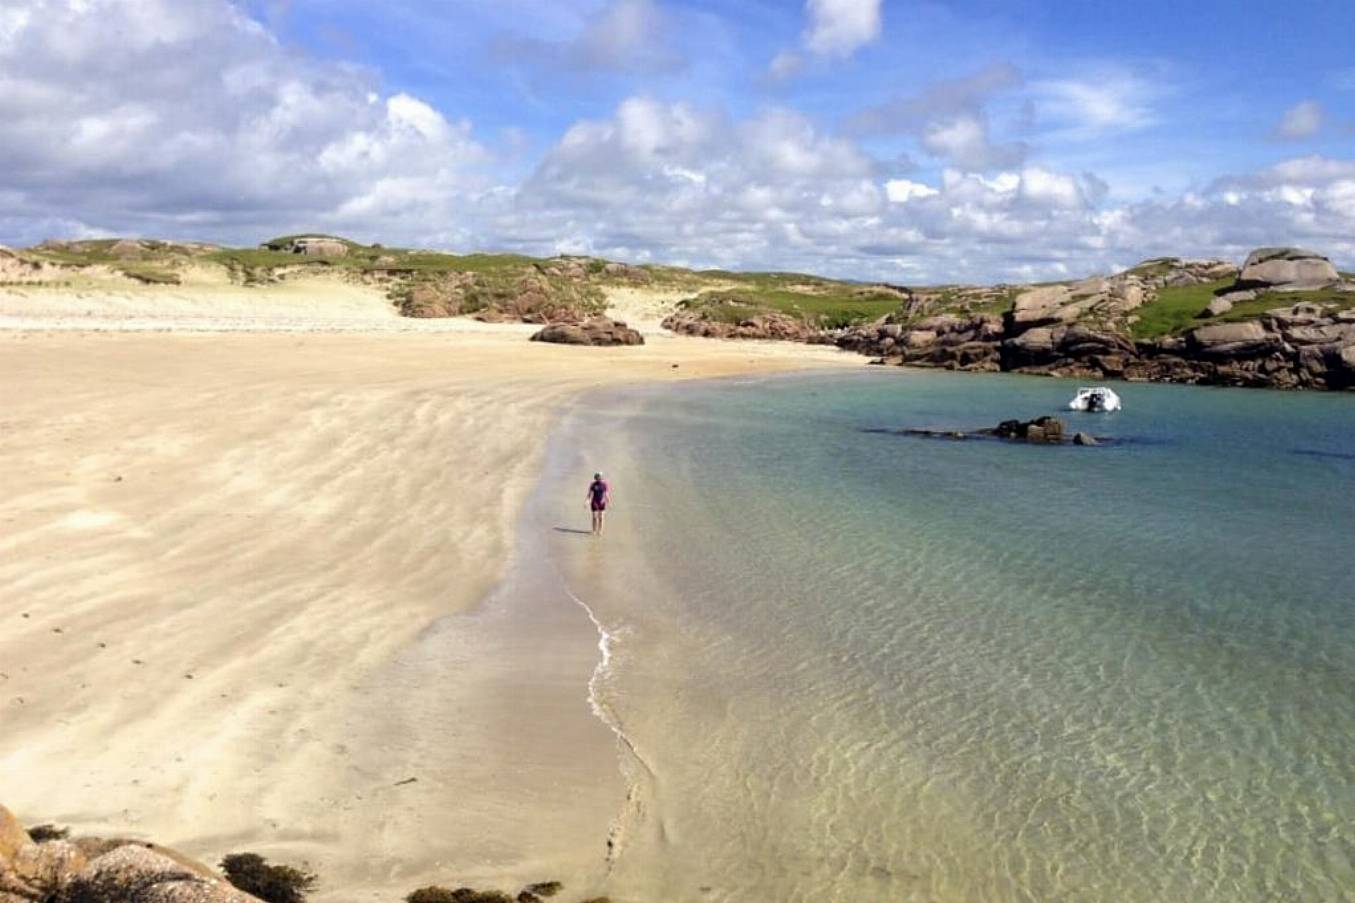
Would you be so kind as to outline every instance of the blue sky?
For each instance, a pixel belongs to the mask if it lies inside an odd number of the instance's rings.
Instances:
[[[244,243],[289,228],[329,228],[372,239],[438,247],[586,253],[704,265],[790,268],[895,281],[1023,279],[1101,271],[1161,253],[1238,257],[1257,244],[1308,244],[1355,270],[1355,13],[1348,2],[1321,0],[1283,9],[1255,2],[894,2],[890,0],[575,0],[386,0],[6,0],[0,18],[0,114],[14,124],[0,139],[0,241],[23,244],[56,232],[170,234]]]

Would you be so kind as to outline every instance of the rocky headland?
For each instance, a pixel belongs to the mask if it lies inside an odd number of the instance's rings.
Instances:
[[[1241,268],[1226,261],[1153,260],[1114,276],[1020,289],[1006,310],[975,313],[930,310],[928,305],[839,332],[834,341],[841,347],[875,356],[889,363],[960,370],[997,371],[1095,379],[1106,378],[1280,388],[1355,389],[1355,281],[1341,276],[1327,259],[1312,252],[1285,248],[1254,251]]]
[[[747,273],[619,263],[591,257],[569,256],[539,259],[510,254],[457,254],[366,245],[333,235],[311,234],[275,238],[249,249],[145,239],[53,240],[25,250],[0,249],[0,286],[28,292],[80,282],[138,285],[146,292],[211,288],[224,281],[245,288],[283,291],[309,278],[337,279],[385,295],[396,314],[413,319],[465,318],[538,324],[540,341],[587,345],[638,344],[640,333],[618,322],[610,300],[628,292],[671,301],[652,319],[677,334],[710,338],[770,340],[832,345],[895,365],[1101,379],[1160,381],[1294,389],[1355,389],[1355,275],[1342,273],[1318,252],[1290,247],[1258,248],[1240,265],[1226,260],[1153,259],[1116,274],[1045,284],[917,287],[849,282],[793,273]]]

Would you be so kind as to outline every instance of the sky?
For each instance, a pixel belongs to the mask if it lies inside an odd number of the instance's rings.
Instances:
[[[1157,255],[1240,258],[1265,245],[1302,245],[1355,271],[1355,13],[1351,0],[1314,0],[1281,7],[1255,0],[952,0],[130,0],[0,0],[0,242],[21,247],[52,237],[132,235],[253,245],[275,234],[316,230],[411,247],[596,255],[635,262],[801,271],[904,283],[1029,281],[1113,271]]]

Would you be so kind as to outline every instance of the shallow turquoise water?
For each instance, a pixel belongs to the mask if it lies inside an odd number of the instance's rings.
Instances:
[[[634,745],[636,798],[612,881],[619,897],[654,900],[1335,900],[1355,896],[1355,397],[1140,385],[1119,386],[1126,410],[1112,415],[1066,415],[1073,427],[1117,438],[1117,444],[1084,450],[873,435],[869,428],[976,427],[1058,411],[1076,387],[1062,381],[894,371],[717,383],[597,396],[564,435],[580,470],[606,469],[617,493],[609,534],[600,543],[563,532],[555,541],[581,594],[616,640],[596,696]],[[579,504],[569,491],[557,503],[563,519]]]

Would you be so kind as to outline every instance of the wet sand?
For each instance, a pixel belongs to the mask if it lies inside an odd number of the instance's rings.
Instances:
[[[427,883],[500,883],[558,878],[586,887],[605,870],[606,839],[623,793],[613,735],[588,709],[585,686],[599,655],[593,625],[541,578],[501,580],[516,544],[514,529],[539,472],[546,436],[571,400],[598,386],[861,364],[861,358],[801,346],[707,341],[654,335],[642,349],[580,349],[527,343],[524,327],[439,326],[440,331],[406,334],[281,332],[170,334],[0,331],[0,719],[0,799],[29,823],[58,822],[89,832],[131,832],[209,859],[239,849],[311,864],[324,878],[317,899],[387,899]]]

